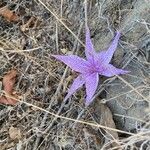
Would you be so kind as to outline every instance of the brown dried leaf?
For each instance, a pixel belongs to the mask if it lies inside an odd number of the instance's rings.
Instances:
[[[12,11],[10,10],[5,6],[5,7],[0,8],[0,15],[4,17],[7,21],[14,22],[18,21],[19,20],[19,16]]]
[[[6,74],[3,79],[3,84],[5,92],[9,93],[7,94],[12,94],[13,87],[16,79],[17,73],[17,71],[16,70],[12,70]]]
[[[17,74],[17,71],[13,69],[14,70],[12,70],[5,75],[2,82],[3,84],[4,90],[7,94],[11,96],[16,97],[15,93],[14,95],[13,92],[13,86],[14,86]],[[17,101],[11,98],[3,96],[1,96],[0,99],[0,103],[14,105],[18,102]]]

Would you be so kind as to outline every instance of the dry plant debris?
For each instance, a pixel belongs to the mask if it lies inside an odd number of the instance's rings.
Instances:
[[[9,129],[9,135],[12,140],[19,139],[21,139],[21,130],[17,128],[11,126]]]
[[[84,24],[85,22],[85,10],[83,1],[77,0],[17,0],[0,0],[0,8],[7,7],[10,14],[8,19],[1,10],[0,21],[0,75],[3,86],[2,92],[7,93],[14,97],[14,91],[21,93],[23,102],[17,104],[10,99],[7,99],[3,94],[0,100],[4,104],[10,102],[12,106],[0,105],[0,150],[57,150],[61,149],[66,150],[102,150],[150,150],[150,142],[149,138],[150,126],[149,104],[132,89],[117,77],[108,78],[102,77],[99,83],[93,103],[85,109],[84,102],[86,92],[83,88],[69,98],[66,104],[62,103],[67,92],[68,88],[77,75],[61,63],[52,58],[51,55],[73,54],[85,58],[84,52],[85,34]],[[91,39],[96,51],[102,50],[106,50],[116,31],[121,31],[121,36],[118,46],[113,56],[111,63],[118,68],[132,71],[130,74],[120,76],[141,93],[149,100],[149,77],[150,71],[149,67],[150,61],[150,31],[150,10],[148,0],[88,0],[87,10],[88,23],[91,34]],[[17,68],[19,75],[15,84],[16,76],[14,72],[14,78],[9,76],[9,80],[14,85],[4,87],[4,74],[11,68]],[[77,120],[95,124],[91,127],[89,124],[77,123]],[[12,12],[19,16],[18,21],[14,21]],[[60,115],[59,117],[51,115],[44,110]],[[95,125],[103,125],[103,127],[95,127]],[[40,20],[40,27],[38,22]],[[67,119],[73,119],[72,121]]]
[[[14,70],[12,70],[6,74],[3,78],[2,85],[3,83],[3,88],[5,93],[11,96],[17,97],[16,93],[15,95],[13,90],[15,82],[16,81],[17,71],[13,69]],[[0,99],[0,103],[14,105],[18,102],[17,101],[13,99],[6,96],[1,96]]]

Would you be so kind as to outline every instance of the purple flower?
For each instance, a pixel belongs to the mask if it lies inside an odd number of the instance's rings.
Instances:
[[[96,52],[93,46],[92,42],[90,38],[90,32],[88,27],[86,27],[86,41],[85,50],[86,60],[75,55],[61,56],[63,55],[52,55],[52,56],[61,61],[67,65],[75,71],[80,73],[76,79],[74,81],[72,85],[68,91],[68,93],[65,98],[65,101],[77,90],[84,84],[85,84],[86,90],[86,100],[85,105],[88,106],[92,101],[98,85],[99,79],[99,75],[103,75],[104,76],[109,77],[120,74],[125,74],[129,72],[121,69],[119,69],[110,64],[110,62],[117,47],[120,36],[120,32],[117,32],[115,37],[108,49],[109,50],[98,52]]]

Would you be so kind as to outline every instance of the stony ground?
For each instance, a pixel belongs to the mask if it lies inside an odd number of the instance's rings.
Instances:
[[[150,108],[149,104],[150,98],[150,17],[150,0],[96,0],[88,1],[88,9],[87,13],[88,21],[91,33],[91,37],[97,51],[106,49],[114,36],[116,30],[121,30],[121,37],[119,44],[112,61],[114,66],[131,70],[129,74],[117,77],[107,78],[101,77],[101,78],[94,102],[86,109],[84,105],[84,101],[85,89],[83,88],[76,93],[66,104],[63,100],[68,88],[76,76],[75,72],[71,71],[68,67],[52,58],[50,54],[76,54],[84,58],[84,45],[85,33],[84,26],[85,16],[84,1],[77,0],[0,0],[0,90],[1,94],[0,101],[0,150],[101,150],[150,150]],[[15,75],[10,74],[15,71]],[[5,104],[6,100],[9,104]]]

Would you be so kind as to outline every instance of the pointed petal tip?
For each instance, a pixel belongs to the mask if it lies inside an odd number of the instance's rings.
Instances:
[[[52,57],[56,59],[65,63],[64,61],[67,55],[51,55]],[[67,64],[66,63],[66,65],[67,65]]]
[[[65,102],[69,99],[69,96],[67,94],[64,99],[64,103]],[[71,96],[70,95],[70,97],[71,97]]]
[[[123,71],[121,74],[127,74],[131,72],[132,71],[124,70]]]
[[[90,104],[91,103],[85,102],[85,107],[88,107]]]
[[[52,57],[58,59],[58,56],[62,56],[60,55],[49,55]]]
[[[86,31],[87,30],[89,30],[89,28],[87,24],[85,26]]]
[[[117,29],[116,34],[120,34],[122,33],[118,30]]]
[[[121,35],[121,32],[120,31],[116,31],[116,35],[119,39]]]
[[[130,73],[132,71],[122,70],[123,69],[118,69],[118,73],[117,71],[116,75],[122,75]]]
[[[102,75],[106,76],[107,77],[111,77],[115,75],[118,75],[130,73],[130,71],[125,70],[114,67],[112,64],[108,64],[110,65],[104,66],[104,70],[101,72],[99,73]],[[105,67],[106,67],[106,68],[105,69]]]
[[[87,107],[91,104],[90,103],[86,103],[85,101],[85,107]]]
[[[57,55],[52,54],[49,56],[55,57]]]
[[[90,30],[87,24],[85,27],[86,37],[89,38],[91,37],[89,37],[90,35]]]
[[[62,56],[64,55],[52,55],[54,54],[50,55],[55,58],[59,58],[57,57]]]
[[[86,108],[87,107],[92,103],[93,99],[94,98],[88,99],[90,98],[86,97],[85,104]]]

